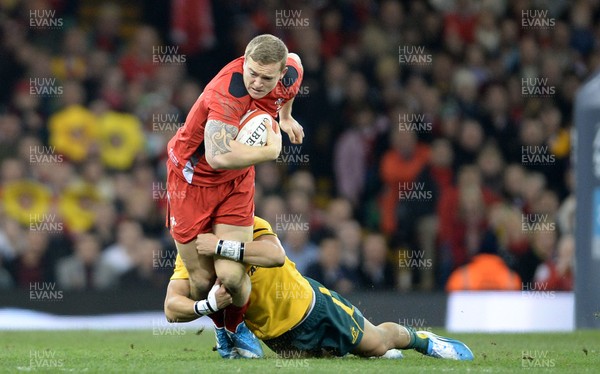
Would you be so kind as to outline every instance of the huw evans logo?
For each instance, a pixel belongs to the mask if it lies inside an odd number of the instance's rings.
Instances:
[[[403,201],[411,200],[412,201],[420,201],[431,200],[433,196],[432,191],[426,190],[424,182],[399,182],[399,199]]]
[[[276,160],[276,163],[284,164],[289,165],[305,165],[310,162],[309,155],[302,152],[302,146],[298,145],[293,145],[289,146],[282,146],[281,152],[279,156]]]
[[[274,95],[278,97],[286,97],[295,95],[295,99],[296,98],[308,97],[310,94],[310,90],[308,85],[302,85],[298,88],[298,92],[294,93],[294,89],[293,85],[295,81],[295,78],[285,77],[281,79],[282,85],[277,85],[274,90]]]
[[[29,85],[29,91],[30,95],[38,96],[43,97],[55,97],[59,96],[63,94],[63,87],[57,83],[57,78],[30,78]]]
[[[52,282],[31,282],[29,285],[29,292],[30,300],[43,301],[61,301],[63,298],[63,291],[56,288],[56,283]]]
[[[25,368],[16,368],[20,371],[22,369],[25,371],[35,370],[39,368],[62,368],[64,371],[64,360],[59,358],[58,357],[55,351],[47,349],[45,350],[30,350],[29,357],[29,367]]]
[[[169,65],[167,64],[181,65],[185,64],[187,61],[186,55],[179,53],[179,46],[153,46],[153,63],[160,65]]]
[[[60,233],[64,231],[64,227],[63,222],[61,222],[56,214],[30,214],[29,219],[29,227],[30,231],[42,231],[50,233]]]
[[[531,78],[522,78],[521,81],[522,95],[528,97],[550,97],[556,94],[556,88],[548,84],[548,78],[542,78],[535,77]]]
[[[63,162],[63,155],[56,154],[56,146],[30,146],[29,155],[30,163],[34,164],[35,163],[41,164],[46,163],[59,163]]]
[[[175,132],[184,125],[184,122],[180,121],[180,117],[179,114],[167,113],[156,113],[152,115],[152,132]]]
[[[432,268],[432,258],[425,258],[425,251],[421,250],[403,250],[399,252],[399,268]]]
[[[426,53],[425,46],[399,46],[399,63],[402,65],[422,65],[426,66],[432,64],[432,54]]]
[[[155,336],[163,336],[167,335],[174,336],[181,336],[186,335],[187,332],[183,325],[176,323],[169,323],[164,319],[157,320],[153,318],[152,323],[152,334]]]
[[[276,282],[275,285],[276,299],[310,299],[313,294],[305,290],[301,285],[296,282]]]
[[[541,10],[533,9],[531,10],[522,10],[522,28],[531,29],[535,28],[540,29],[547,29],[555,27],[556,22],[555,18],[549,17],[549,10]]]
[[[309,223],[302,220],[302,214],[276,214],[276,221],[275,230],[280,232],[287,231],[309,231]]]
[[[556,224],[553,219],[550,218],[548,214],[540,214],[535,213],[531,214],[522,214],[521,226],[523,231],[535,232],[536,231],[543,231],[547,232],[556,230]]]
[[[551,153],[549,146],[546,145],[542,146],[521,146],[521,160],[523,165],[548,165],[555,164],[556,160],[555,155]]]
[[[521,291],[521,295],[523,298],[544,299],[555,299],[555,291],[548,289],[548,284],[545,282],[526,282],[522,284]]]
[[[168,192],[167,187],[167,182],[152,182],[152,200],[177,199],[186,199],[186,190],[180,191],[172,191]]]
[[[404,113],[399,115],[399,131],[427,132],[432,132],[432,124],[431,120],[429,120],[427,115],[423,114]]]
[[[29,10],[29,26],[33,28],[48,29],[57,29],[63,27],[64,23],[62,17],[56,17],[56,10],[41,9],[37,10]]]
[[[274,365],[278,368],[305,368],[309,367],[309,362],[304,353],[296,350],[283,350],[279,351],[276,351],[277,357]]]
[[[170,251],[158,249],[154,250],[152,255],[153,257],[153,269],[174,269],[175,265],[177,253],[176,251]]]
[[[278,28],[305,28],[310,26],[309,17],[302,17],[302,10],[275,10],[275,26]]]
[[[522,350],[521,366],[524,368],[554,368],[556,365],[555,359],[549,357],[549,352],[542,350]]]

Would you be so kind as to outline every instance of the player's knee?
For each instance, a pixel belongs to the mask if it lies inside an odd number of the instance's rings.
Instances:
[[[218,273],[218,277],[221,281],[224,286],[230,291],[235,292],[241,288],[244,280],[245,273],[236,268],[227,268],[229,269],[224,269]]]
[[[208,293],[208,292],[212,286],[213,282],[213,279],[205,278],[207,277],[197,276],[195,277],[190,274],[190,286],[193,287],[199,291],[197,292],[204,293]]]

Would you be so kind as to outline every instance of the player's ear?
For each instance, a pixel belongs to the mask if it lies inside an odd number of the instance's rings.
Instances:
[[[287,65],[281,72],[280,75],[280,80],[282,80],[286,73],[287,73],[288,69]]]

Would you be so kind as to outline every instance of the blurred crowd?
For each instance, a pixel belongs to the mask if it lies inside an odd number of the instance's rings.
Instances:
[[[572,290],[574,269],[574,175],[570,158],[573,100],[577,90],[599,65],[600,3],[592,0],[314,1],[218,1],[198,0],[130,2],[28,0],[19,2],[1,1],[0,105],[0,288],[29,288],[33,282],[55,282],[62,291],[166,286],[177,253],[164,223],[166,200],[165,166],[166,146],[204,87],[225,63],[243,54],[246,43],[260,32],[276,34],[303,60],[304,81],[293,106],[293,116],[305,127],[304,145],[285,144],[279,160],[256,166],[256,214],[269,221],[300,271],[343,293],[355,290],[443,290],[451,274],[469,266],[479,266],[482,274],[496,274],[501,266],[518,280],[505,287],[484,279],[478,288]]]

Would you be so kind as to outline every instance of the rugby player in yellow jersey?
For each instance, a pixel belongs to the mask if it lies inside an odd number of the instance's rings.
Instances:
[[[279,240],[268,222],[255,216],[253,242],[243,243],[219,240],[214,234],[201,234],[196,241],[199,255],[219,255],[245,263],[252,285],[249,307],[245,315],[245,321],[249,329],[270,348],[276,353],[298,351],[308,356],[320,356],[325,353],[341,356],[351,353],[365,357],[402,358],[399,349],[414,349],[423,354],[434,357],[461,360],[473,360],[473,354],[465,344],[456,340],[442,337],[426,331],[416,331],[412,328],[389,322],[375,326],[363,317],[361,312],[346,299],[311,279],[302,276],[296,269],[294,263],[287,258]],[[191,300],[187,270],[178,256],[173,276],[169,284],[164,306],[166,317],[171,322],[186,322],[200,317],[195,307],[196,301]],[[208,297],[208,302],[213,309],[221,309],[231,302],[231,297],[217,282]],[[234,347],[217,347],[222,357],[237,358]]]

